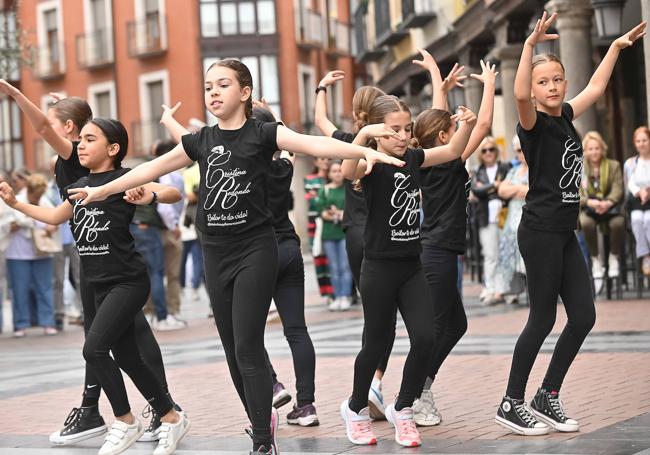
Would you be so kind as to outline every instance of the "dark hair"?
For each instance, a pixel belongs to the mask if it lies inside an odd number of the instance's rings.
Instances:
[[[245,111],[246,118],[249,118],[253,116],[253,109],[252,98],[253,82],[251,73],[247,66],[237,59],[227,58],[213,63],[208,69],[209,72],[214,66],[220,66],[228,68],[234,71],[238,82],[241,88],[243,88],[247,86],[251,88],[251,96],[246,100]]]
[[[92,111],[88,103],[83,99],[79,97],[68,97],[52,103],[49,107],[54,110],[54,113],[57,119],[65,124],[68,120],[72,121],[78,132],[92,119],[93,115]]]
[[[265,122],[276,122],[276,120],[272,113],[272,112],[265,108],[261,107],[254,107],[252,112],[252,116],[256,119]]]
[[[115,169],[120,169],[122,161],[126,155],[128,150],[128,134],[122,123],[114,119],[94,118],[90,122],[99,128],[106,138],[109,144],[119,144],[119,150],[117,154],[114,158],[114,165]]]
[[[418,115],[415,121],[413,132],[413,145],[417,147],[428,148],[432,148],[436,145],[440,132],[446,132],[452,127],[451,113],[445,110],[435,109],[427,109]]]
[[[159,141],[155,144],[154,150],[154,154],[157,158],[171,151],[176,145],[177,144],[173,141],[168,139]]]

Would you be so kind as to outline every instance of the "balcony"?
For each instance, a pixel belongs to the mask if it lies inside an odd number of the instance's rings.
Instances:
[[[166,17],[158,14],[150,14],[146,19],[139,21],[132,21],[127,23],[128,41],[129,57],[145,58],[164,54],[168,48]]]
[[[410,33],[406,29],[396,30],[391,27],[390,9],[388,0],[375,0],[375,26],[376,46],[378,47],[387,45],[390,46],[397,44]]]
[[[382,47],[371,49],[368,46],[368,42],[366,33],[367,27],[367,10],[362,3],[355,13],[354,27],[356,47],[356,53],[355,57],[358,63],[366,63],[377,60],[386,54],[387,50]]]
[[[42,80],[51,80],[63,77],[65,68],[62,52],[63,48],[63,42],[55,42],[48,45],[35,48],[33,56],[34,57],[32,70],[35,77]]]
[[[296,8],[296,35],[298,47],[299,46],[306,49],[312,49],[322,47],[324,46],[323,31],[323,20],[321,15],[317,12],[304,8]]]
[[[402,21],[401,28],[405,29],[422,27],[432,20],[436,15],[434,11],[433,0],[402,0]]]
[[[168,138],[168,134],[166,128],[156,120],[149,120],[147,121],[137,121],[132,123],[131,133],[132,139],[131,153],[129,155],[133,157],[144,156],[150,156],[150,148],[156,141]]]
[[[112,38],[112,30],[104,29],[85,34],[78,35],[76,39],[77,55],[77,60],[78,64],[81,69],[100,69],[114,64],[114,56]]]
[[[328,53],[338,56],[346,56],[350,54],[350,36],[351,30],[349,25],[341,22],[336,19],[330,19],[329,24],[329,46]]]

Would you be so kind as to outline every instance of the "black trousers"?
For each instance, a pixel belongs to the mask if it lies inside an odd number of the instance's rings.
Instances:
[[[345,229],[346,243],[346,249],[348,256],[348,260],[356,286],[360,287],[361,269],[364,256],[364,226],[350,226]],[[395,339],[396,311],[393,317],[394,324],[391,332],[387,334],[388,342],[386,351],[375,368],[383,373],[385,373]],[[366,337],[364,328],[362,338],[362,343],[364,343]]]
[[[545,339],[553,328],[556,318],[558,295],[562,299],[568,318],[568,322],[558,340],[543,383],[559,391],[566,374],[587,335],[595,323],[595,307],[587,268],[574,232],[550,232],[533,230],[520,223],[518,231],[519,246],[526,268],[530,306],[528,321],[516,344],[513,356],[507,391],[507,396],[517,399],[523,399],[528,378],[537,355]]]
[[[428,287],[419,257],[401,259],[372,259],[364,258],[361,274],[360,288],[364,306],[365,341],[356,359],[354,369],[354,386],[350,406],[353,411],[358,412],[367,406],[368,394],[374,372],[381,358],[385,353],[390,341],[387,336],[394,328],[394,314],[398,307],[408,331],[411,347],[404,366],[400,391],[395,405],[397,410],[411,406],[414,400],[421,393],[428,367],[428,363],[434,344],[432,329],[434,314]]]
[[[307,330],[304,312],[305,299],[304,278],[304,265],[299,242],[295,239],[288,238],[278,241],[278,273],[273,298],[281,319],[285,336],[291,349],[296,380],[297,398],[298,403],[308,404],[315,402],[315,353],[313,344]],[[269,359],[273,381],[277,383],[277,375]]]
[[[255,444],[266,444],[270,443],[270,425],[272,401],[272,380],[264,349],[264,335],[266,320],[275,286],[278,261],[278,251],[274,231],[269,225],[241,238],[217,239],[204,234],[200,238],[203,247],[206,284],[217,327],[225,353],[232,380],[251,421]]]
[[[458,276],[457,253],[449,250],[431,245],[424,244],[421,258],[424,271],[430,290],[435,317],[433,326],[435,342],[435,349],[432,354],[428,376],[434,379],[440,367],[453,348],[467,331],[467,319],[460,294],[457,285]]]
[[[84,358],[105,392],[116,416],[121,416],[130,412],[130,406],[120,369],[126,372],[141,393],[161,416],[172,410],[173,405],[152,369],[144,362],[136,340],[136,333],[134,320],[141,312],[149,293],[149,277],[145,274],[133,280],[110,283],[88,283],[81,277],[81,297],[87,310],[92,307],[94,311],[86,311],[85,319],[88,329],[83,349]],[[112,352],[114,359],[108,353]]]

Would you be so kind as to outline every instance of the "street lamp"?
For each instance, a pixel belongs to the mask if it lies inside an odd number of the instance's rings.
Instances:
[[[608,38],[617,37],[621,34],[622,24],[622,11],[626,0],[590,0],[594,9],[598,35],[601,38]]]

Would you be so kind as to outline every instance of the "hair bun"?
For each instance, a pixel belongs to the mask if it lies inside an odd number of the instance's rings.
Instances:
[[[367,112],[363,111],[360,111],[357,116],[359,120],[363,122],[367,122],[368,116]]]
[[[420,144],[417,138],[413,136],[410,142],[411,147],[416,148],[420,148]]]

